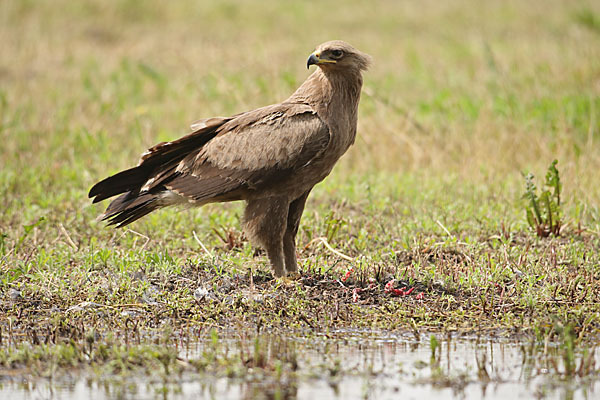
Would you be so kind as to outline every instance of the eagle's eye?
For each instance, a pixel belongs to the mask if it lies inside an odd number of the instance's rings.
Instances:
[[[331,53],[334,58],[338,58],[342,57],[343,53],[343,51],[341,50],[332,50]]]

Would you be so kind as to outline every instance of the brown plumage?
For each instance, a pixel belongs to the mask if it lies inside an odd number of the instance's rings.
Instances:
[[[229,117],[217,117],[198,121],[192,125],[193,133],[174,141],[156,145],[143,154],[139,165],[107,178],[93,186],[89,193],[94,203],[120,194],[108,207],[101,218],[119,227],[126,225],[159,208],[172,205],[189,203],[200,206],[208,203],[243,200],[247,202],[244,218],[245,230],[252,240],[265,248],[275,275],[280,276],[297,271],[295,238],[306,200],[313,186],[324,179],[330,172],[337,161],[354,142],[357,128],[357,112],[362,82],[362,71],[367,69],[371,58],[343,41],[331,41],[320,45],[308,59],[307,67],[315,63],[319,68],[284,102]]]

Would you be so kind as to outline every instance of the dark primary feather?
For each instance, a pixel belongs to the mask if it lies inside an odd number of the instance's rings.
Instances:
[[[147,166],[139,166],[118,173],[103,180],[94,185],[90,190],[88,196],[93,199],[93,203],[96,203],[124,192],[132,191],[141,186],[148,178],[151,169]]]

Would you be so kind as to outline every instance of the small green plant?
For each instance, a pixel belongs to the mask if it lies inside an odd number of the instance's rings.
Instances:
[[[348,224],[342,217],[337,217],[334,211],[330,211],[325,218],[326,232],[326,237],[328,242],[332,242],[334,238],[339,232],[341,228]]]
[[[430,364],[432,367],[436,367],[439,365],[440,357],[440,344],[435,335],[431,334],[430,337],[430,349],[431,351]]]
[[[6,254],[6,244],[5,242],[8,237],[8,234],[1,232],[0,235],[0,256],[2,256]]]
[[[45,216],[40,216],[37,221],[31,224],[23,225],[24,231],[22,235],[20,237],[15,247],[15,251],[18,251],[25,240],[34,229],[35,228],[39,226],[45,221]]]
[[[547,237],[551,234],[558,236],[561,228],[561,219],[562,215],[560,194],[562,186],[557,168],[556,169],[557,160],[554,160],[548,168],[545,179],[544,187],[538,197],[533,173],[525,174],[526,190],[523,196],[525,200],[526,214],[528,224],[534,229],[539,237]]]

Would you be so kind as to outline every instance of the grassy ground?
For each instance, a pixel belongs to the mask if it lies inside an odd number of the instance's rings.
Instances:
[[[600,329],[600,180],[600,9],[595,2],[529,1],[469,2],[345,2],[343,8],[331,3],[182,2],[88,1],[0,1],[0,298],[0,346],[8,350],[18,343],[84,343],[87,337],[113,332],[121,342],[135,331],[142,336],[167,325],[174,329],[242,328],[313,332],[343,327],[413,331],[495,331],[559,339],[568,326],[579,343],[595,342]],[[266,264],[239,232],[241,204],[213,205],[196,210],[158,212],[119,232],[94,221],[104,205],[91,206],[86,193],[95,181],[134,164],[148,146],[186,134],[188,123],[198,118],[235,113],[285,99],[306,77],[305,59],[317,43],[334,38],[344,39],[373,56],[376,63],[366,76],[356,144],[309,200],[298,239],[302,278],[288,284],[272,280]],[[523,200],[525,170],[542,178],[552,159],[557,159],[563,185],[563,226],[560,237],[539,239],[526,223]],[[395,289],[414,290],[406,297],[384,289],[393,278]]]

